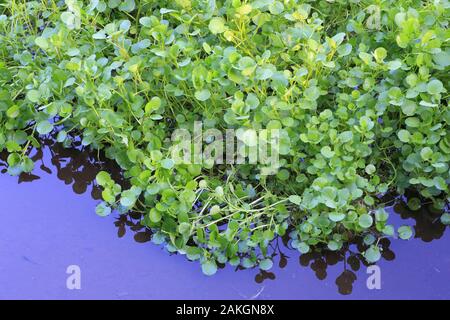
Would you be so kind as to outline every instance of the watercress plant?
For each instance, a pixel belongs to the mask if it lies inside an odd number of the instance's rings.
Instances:
[[[417,208],[423,198],[434,202],[435,207],[442,209],[449,203],[450,117],[448,88],[450,56],[448,23],[450,5],[448,1],[384,0],[248,0],[125,0],[49,0],[31,1],[9,0],[0,3],[0,150],[8,153],[8,173],[15,175],[33,170],[34,162],[27,156],[32,148],[38,148],[40,136],[55,135],[59,143],[69,146],[73,136],[81,136],[83,146],[101,151],[118,163],[131,187],[123,190],[105,171],[98,174],[97,182],[103,189],[103,201],[95,210],[100,216],[109,215],[113,208],[122,214],[132,210],[144,213],[143,224],[153,231],[153,242],[165,245],[169,251],[184,254],[191,260],[199,260],[204,274],[213,275],[220,263],[269,270],[273,265],[266,249],[275,236],[289,236],[292,246],[303,253],[322,247],[335,251],[339,250],[355,237],[364,237],[365,248],[362,253],[368,262],[376,262],[381,256],[378,240],[382,237],[410,238],[413,230],[403,225],[396,233],[378,197],[388,192],[404,193],[407,188],[415,189],[422,197],[410,201],[411,209]],[[275,174],[267,174],[267,168],[259,164],[181,164],[171,158],[171,133],[178,128],[191,129],[195,121],[200,121],[208,128],[229,129],[280,130],[280,164]],[[448,213],[441,216],[442,223],[449,225]],[[246,136],[247,145],[253,144],[253,137]]]

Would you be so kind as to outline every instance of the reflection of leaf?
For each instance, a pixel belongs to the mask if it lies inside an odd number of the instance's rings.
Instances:
[[[43,163],[40,167],[41,170],[49,174],[53,174],[52,173],[51,169],[47,167],[46,167]]]
[[[119,238],[123,238],[121,237],[125,236],[126,232],[126,229],[124,225],[120,225],[118,228],[118,230],[117,234]]]
[[[18,183],[28,182],[32,182],[36,180],[39,180],[40,178],[39,176],[29,173],[23,173],[19,175]]]
[[[414,233],[414,237],[420,239],[425,242],[430,242],[436,239],[440,239],[443,235],[446,229],[444,225],[438,219],[441,214],[441,212],[431,209],[431,206],[418,206],[416,211],[412,211],[405,202],[401,202],[394,207],[394,210],[399,213],[402,219],[409,219],[411,218],[415,220]],[[410,195],[409,199],[415,198],[416,195]]]
[[[145,232],[139,232],[134,235],[134,240],[137,242],[142,243],[149,242],[151,239],[151,232],[147,231],[143,231]]]
[[[348,295],[352,293],[353,289],[353,282],[357,279],[356,275],[352,271],[346,270],[336,279],[336,282],[335,282],[338,287],[339,294],[340,293],[344,295]]]
[[[327,265],[323,259],[324,258],[318,258],[320,259],[316,259],[311,265],[311,269],[315,271],[316,277],[320,280],[324,280],[327,276]]]
[[[279,263],[279,267],[281,268],[285,268],[287,264],[288,260],[287,261],[287,256],[281,253],[281,255]]]
[[[261,283],[265,280],[269,279],[270,280],[275,280],[276,278],[275,274],[272,272],[268,272],[263,270],[259,270],[262,271],[256,275],[255,278],[255,282],[260,283]]]
[[[361,265],[360,261],[357,257],[356,255],[352,255],[347,259],[347,263],[349,264],[353,271],[357,271],[359,270]]]

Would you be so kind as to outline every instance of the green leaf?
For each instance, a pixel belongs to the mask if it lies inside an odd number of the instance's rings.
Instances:
[[[7,117],[12,118],[17,118],[19,116],[20,112],[20,107],[18,105],[14,105],[9,108],[8,109],[6,112]]]
[[[173,168],[175,163],[174,162],[172,159],[165,159],[161,161],[161,167],[165,169],[168,169],[169,170]]]
[[[202,265],[202,271],[205,275],[209,276],[214,275],[217,271],[217,266],[215,262],[210,260],[205,262]]]
[[[412,101],[408,100],[407,100],[402,104],[401,108],[403,113],[408,116],[411,116],[415,114],[417,107],[416,103]]]
[[[391,225],[387,225],[383,228],[382,232],[386,235],[391,237],[394,236],[395,231],[393,226]]]
[[[157,209],[153,208],[150,210],[149,217],[150,219],[153,223],[157,223],[161,221],[162,216],[160,212]]]
[[[439,94],[444,91],[444,87],[441,81],[434,79],[436,80],[431,80],[427,85],[427,92],[432,95],[433,95]]]
[[[54,127],[52,123],[51,124],[48,120],[44,120],[37,123],[36,130],[39,134],[44,135],[50,133],[53,129]]]
[[[376,172],[376,167],[372,164],[370,164],[366,166],[365,170],[367,174],[371,175]]]
[[[242,134],[240,138],[244,143],[246,145],[251,147],[256,146],[257,146],[258,142],[258,139],[256,131],[252,129],[246,129]]]
[[[120,4],[123,1],[121,0],[108,0],[108,7],[112,9],[117,8]]]
[[[449,224],[450,226],[450,213],[445,213],[441,216],[440,220],[443,224],[448,226]]]
[[[404,240],[407,240],[411,238],[413,233],[412,232],[411,227],[407,226],[401,226],[398,230],[399,237]]]
[[[66,140],[67,136],[67,132],[64,130],[62,130],[58,132],[56,140],[57,142],[62,143]]]
[[[41,49],[46,50],[48,49],[49,45],[47,39],[42,37],[37,37],[35,40],[35,44],[41,48]]]
[[[364,214],[360,216],[358,222],[360,227],[366,229],[372,226],[373,223],[373,219],[371,215],[367,214]]]
[[[302,200],[300,196],[296,195],[293,195],[289,196],[289,201],[297,205],[300,205]]]
[[[225,32],[226,28],[225,24],[225,20],[221,17],[215,17],[211,19],[209,23],[209,30],[214,34],[219,34]]]
[[[321,154],[326,158],[332,158],[335,154],[335,152],[331,150],[332,149],[328,146],[323,146],[321,150]]]
[[[387,50],[381,47],[375,50],[373,55],[378,63],[382,63],[386,57],[387,55]]]
[[[99,171],[96,176],[96,180],[97,184],[104,187],[108,185],[112,180],[111,179],[110,174],[104,171]]]
[[[127,190],[122,192],[120,200],[120,204],[124,207],[129,208],[133,207],[134,205],[137,200],[137,198],[133,190]]]
[[[103,217],[107,216],[111,214],[111,209],[110,207],[105,204],[107,203],[102,202],[96,206],[96,214]]]
[[[195,98],[200,101],[204,101],[208,100],[211,96],[211,95],[210,91],[206,89],[201,89],[203,90],[196,91],[195,94]]]
[[[330,212],[328,215],[329,219],[334,222],[339,222],[345,219],[346,215],[340,212]]]
[[[27,96],[28,100],[29,100],[34,103],[38,103],[40,99],[40,95],[39,91],[35,90],[30,90],[29,92],[28,90]]]
[[[429,147],[425,147],[421,149],[420,154],[423,160],[427,161],[430,160],[433,155],[433,150]]]
[[[133,0],[122,0],[120,5],[119,8],[120,11],[129,12],[133,11],[135,8],[135,1]]]
[[[409,131],[403,129],[399,131],[397,135],[398,135],[399,140],[405,143],[408,143],[410,140],[411,133],[410,135]]]
[[[270,259],[264,259],[259,262],[259,268],[262,270],[266,271],[270,270],[273,266],[273,261]]]
[[[340,58],[341,57],[348,56],[352,51],[352,45],[348,43],[347,43],[338,47],[337,51]]]
[[[146,114],[150,114],[155,111],[159,109],[161,105],[161,99],[158,97],[153,97],[145,106],[145,112]]]
[[[330,241],[329,241],[327,245],[328,249],[332,251],[336,251],[340,249],[342,246],[339,242],[332,240]]]
[[[375,218],[377,222],[386,222],[388,219],[389,215],[386,211],[385,209],[381,208],[382,209],[377,209],[375,212]]]
[[[373,245],[372,245],[365,251],[364,255],[365,259],[370,263],[374,263],[380,260],[381,256],[380,250],[377,246]]]
[[[301,252],[299,253],[305,254],[309,252],[310,250],[310,249],[309,245],[303,242],[300,242],[297,247],[297,249]]]
[[[389,61],[387,64],[389,70],[394,71],[400,68],[401,68],[402,64],[402,62],[398,60],[393,60],[395,61]]]
[[[61,15],[61,21],[68,26],[72,26],[75,22],[75,15],[73,13],[69,12],[63,12]]]

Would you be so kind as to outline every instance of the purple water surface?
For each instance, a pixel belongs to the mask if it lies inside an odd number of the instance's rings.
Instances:
[[[420,299],[425,298],[450,299],[450,267],[449,232],[435,217],[406,212],[401,206],[397,208],[403,215],[391,214],[396,225],[409,224],[415,227],[415,239],[408,241],[394,240],[385,242],[384,258],[378,263],[381,269],[382,286],[380,290],[369,290],[366,285],[366,266],[348,252],[345,260],[337,254],[310,254],[299,258],[299,254],[280,245],[277,249],[276,267],[269,272],[262,273],[257,270],[237,270],[228,266],[211,277],[204,276],[198,263],[190,262],[183,256],[169,254],[165,249],[150,242],[150,235],[132,217],[115,214],[105,218],[96,215],[93,210],[98,202],[98,193],[92,182],[99,168],[86,154],[77,151],[51,150],[46,148],[42,155],[36,155],[37,167],[33,174],[14,177],[4,174],[0,175],[1,200],[0,205],[0,299],[349,299]],[[66,270],[69,265],[78,265],[81,270],[81,290],[69,290],[66,286]]]

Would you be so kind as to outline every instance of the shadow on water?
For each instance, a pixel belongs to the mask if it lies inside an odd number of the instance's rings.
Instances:
[[[47,174],[54,174],[67,185],[71,185],[73,190],[77,194],[83,194],[89,191],[93,199],[101,200],[101,190],[94,182],[98,172],[102,170],[108,171],[116,182],[124,187],[128,187],[127,181],[122,177],[120,168],[115,162],[106,158],[100,153],[93,152],[83,147],[79,141],[75,141],[68,149],[50,138],[42,140],[42,149],[31,149],[31,157],[37,167]],[[334,252],[325,250],[300,255],[290,247],[288,238],[276,238],[270,245],[276,266],[273,271],[260,271],[255,277],[256,284],[276,279],[276,272],[286,267],[291,259],[291,254],[297,258],[300,267],[311,269],[318,280],[325,280],[328,276],[328,268],[337,265],[342,266],[342,273],[334,280],[340,294],[347,295],[352,293],[354,284],[357,279],[357,272],[363,267],[369,266],[360,252],[364,251],[366,248],[361,240],[355,240],[338,251]],[[439,239],[444,235],[446,228],[439,220],[441,212],[433,210],[426,205],[417,211],[411,211],[407,206],[405,200],[387,194],[382,200],[389,205],[387,209],[391,212],[397,213],[402,220],[412,219],[415,232],[415,238],[428,242]],[[117,229],[117,236],[120,238],[124,237],[128,230],[133,233],[134,240],[139,243],[145,243],[151,241],[151,232],[140,224],[142,213],[130,213],[115,218],[114,224]],[[379,243],[382,248],[382,260],[391,261],[395,259],[395,253],[390,249],[391,241],[386,238],[382,238]],[[21,173],[18,178],[18,183],[29,183],[41,178],[33,173]],[[3,151],[0,155],[0,173],[6,173],[6,161],[7,155]],[[243,270],[241,266],[235,270]]]

